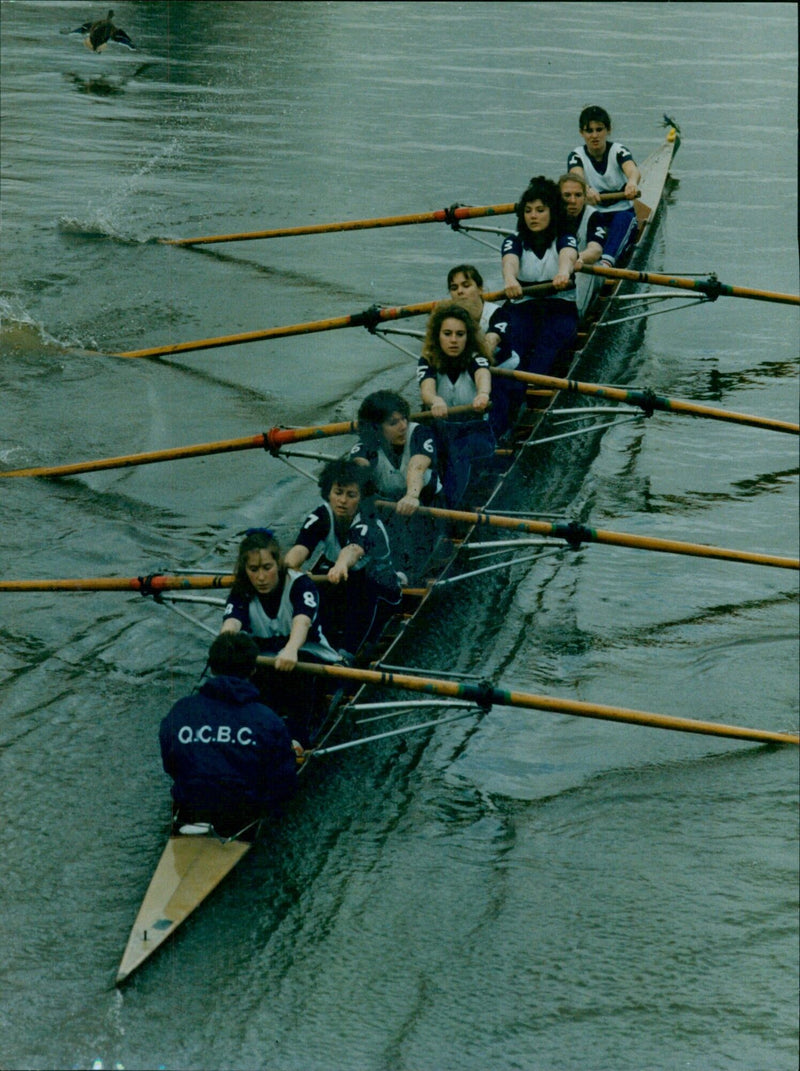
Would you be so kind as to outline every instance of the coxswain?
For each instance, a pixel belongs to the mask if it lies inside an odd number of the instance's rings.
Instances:
[[[261,702],[258,687],[252,682],[258,651],[253,639],[243,633],[223,633],[212,642],[207,660],[212,676],[203,682],[198,691],[177,701],[161,723],[159,737],[163,766],[172,781],[175,829],[207,823],[221,836],[233,836],[245,831],[262,817],[274,812],[280,802],[291,796],[296,786],[298,762],[287,727],[274,711]]]

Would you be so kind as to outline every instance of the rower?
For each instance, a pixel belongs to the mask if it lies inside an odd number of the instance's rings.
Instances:
[[[392,610],[399,605],[401,596],[400,582],[393,565],[388,533],[382,521],[362,505],[363,488],[369,477],[368,471],[354,460],[334,460],[326,465],[319,478],[319,488],[324,502],[306,516],[295,543],[284,557],[286,567],[297,570],[316,553],[321,555],[313,570],[327,576],[321,592],[320,617],[325,634],[345,657],[354,657],[363,645],[376,639]]]
[[[309,577],[285,565],[279,544],[270,528],[255,528],[248,530],[239,547],[233,582],[223,616],[222,633],[248,632],[255,640],[260,651],[275,656],[274,668],[259,667],[255,679],[263,698],[286,722],[292,735],[305,747],[310,743],[317,720],[324,713],[322,678],[304,674],[290,674],[299,660],[314,662],[339,662],[341,658],[328,641],[320,625],[319,614],[320,599],[316,586]]]
[[[560,176],[558,183],[562,201],[561,209],[565,227],[576,239],[578,250],[578,259],[575,266],[576,273],[584,265],[594,265],[603,254],[608,231],[608,217],[587,203],[587,186],[585,180],[576,172],[568,172]],[[596,288],[602,285],[602,278],[585,274],[575,276],[579,316],[583,314]]]
[[[598,105],[585,107],[579,116],[579,128],[584,144],[576,147],[568,156],[567,169],[582,178],[587,184],[587,200],[590,205],[599,206],[609,215],[608,230],[600,264],[611,267],[619,259],[633,239],[635,232],[635,215],[633,201],[638,195],[641,173],[629,150],[620,143],[608,140],[611,133],[611,120],[607,111]],[[617,194],[617,198],[603,198],[604,195]]]
[[[477,322],[485,343],[482,347],[486,355],[492,359],[494,367],[513,369],[519,365],[519,354],[507,352],[503,344],[503,333],[505,326],[502,322],[505,318],[505,307],[494,302],[485,300],[483,293],[483,279],[477,268],[470,264],[460,264],[451,269],[447,277],[447,282],[450,300],[469,310]]]
[[[468,310],[477,322],[482,334],[482,349],[491,362],[493,367],[514,370],[519,366],[519,354],[508,348],[506,335],[508,316],[506,307],[490,301],[486,301],[483,294],[483,279],[477,268],[470,264],[460,264],[449,270],[447,282],[450,299]],[[516,386],[512,380],[498,377],[493,379],[492,406],[489,419],[496,436],[500,438],[510,428],[512,403]]]
[[[437,527],[435,520],[416,514],[418,507],[441,504],[442,483],[439,472],[439,460],[436,434],[430,426],[409,421],[410,407],[406,399],[394,391],[380,390],[366,396],[358,410],[359,440],[351,451],[351,459],[368,472],[371,486],[380,497],[397,503],[396,511],[387,515],[385,522],[390,538],[394,563],[405,575],[414,576],[427,559],[436,539]]]
[[[573,343],[577,330],[576,294],[573,275],[577,257],[577,242],[564,223],[558,185],[544,176],[534,177],[517,202],[517,232],[505,239],[501,248],[502,265],[506,296],[513,302],[506,309],[508,315],[507,336],[509,349],[519,353],[522,371],[548,375],[559,356]],[[550,282],[555,292],[542,297],[524,296],[522,286]]]
[[[297,757],[287,728],[275,712],[260,701],[259,690],[252,681],[258,652],[255,642],[244,633],[219,635],[211,645],[207,661],[212,675],[198,691],[177,701],[161,723],[159,736],[163,767],[173,781],[171,792],[174,803],[176,827],[207,822],[222,836],[234,835],[267,814],[295,791],[297,776]]]
[[[467,416],[438,421],[436,426],[437,444],[442,458],[444,493],[448,506],[452,508],[458,504],[466,489],[473,463],[493,455],[495,446],[494,434],[488,420],[488,410],[492,388],[489,359],[481,352],[477,326],[471,314],[461,306],[452,302],[442,302],[430,313],[417,373],[423,405],[437,418],[447,417],[450,407],[469,405],[473,412]]]

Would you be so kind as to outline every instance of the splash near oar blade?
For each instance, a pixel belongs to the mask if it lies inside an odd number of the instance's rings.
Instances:
[[[784,421],[717,409],[712,407],[656,395],[653,391],[646,389],[625,388],[587,383],[536,374],[493,368],[492,374],[543,387],[589,395],[609,400],[626,402],[639,407],[648,415],[655,411],[678,413],[741,424],[795,435],[800,434],[800,425]]]
[[[713,275],[703,279],[697,279],[595,265],[584,265],[577,270],[611,279],[622,279],[648,284],[695,291],[714,301],[718,296],[727,296],[745,298],[783,304],[800,305],[800,296],[731,285],[720,282]]]
[[[800,570],[800,560],[789,558],[653,537],[648,537],[591,528],[574,522],[560,522],[556,523],[509,517],[495,514],[419,506],[415,512],[422,514],[471,525],[486,525],[519,531],[553,536],[564,539],[570,546],[577,548],[583,543],[593,542],[630,548],[741,562],[796,570]],[[396,509],[396,503],[378,500],[376,504],[382,508],[392,510]]]
[[[456,225],[462,220],[514,213],[516,205],[511,203],[489,206],[463,206],[455,205],[450,208],[418,213],[294,227],[177,239],[158,239],[162,244],[184,246],[314,235],[320,234],[440,222]]]
[[[517,707],[663,729],[746,740],[752,742],[800,745],[800,738],[798,734],[755,729],[657,714],[633,709],[506,690],[486,684],[473,684],[422,677],[393,671],[363,670],[328,664],[323,665],[298,662],[296,669],[302,672],[333,677],[373,685],[407,690],[470,701],[484,709],[496,705]],[[266,665],[274,665],[274,658],[260,655],[257,662]]]

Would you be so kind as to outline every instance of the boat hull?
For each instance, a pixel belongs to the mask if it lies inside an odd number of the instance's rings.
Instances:
[[[224,842],[212,835],[177,835],[169,838],[140,908],[118,970],[116,984],[120,984],[161,946],[175,930],[210,894],[252,847],[251,842],[236,839]]]
[[[121,983],[154,953],[250,850],[251,842],[235,838],[226,842],[212,835],[180,835],[171,835],[141,906],[118,971],[117,984]],[[419,587],[406,589],[400,613],[387,625],[381,638],[380,657],[373,665],[387,664],[397,652],[402,665],[402,651],[407,639],[407,627],[430,598],[437,582],[453,570],[463,545],[469,540],[471,529],[456,538],[439,538],[421,576],[425,578]],[[513,446],[489,465],[470,488],[470,493],[486,507],[493,506],[524,452],[522,446],[534,438],[548,411],[557,404],[558,392],[529,389]],[[629,265],[643,267],[663,202],[664,187],[678,142],[674,134],[642,164],[641,199],[636,206],[639,231]],[[597,329],[607,317],[615,295],[631,286],[623,282],[602,287],[583,324],[575,349],[565,356],[565,367],[554,369],[554,374],[574,376],[576,368],[597,350],[599,333]],[[327,719],[314,744],[318,748],[339,728],[351,702],[358,702],[371,690],[368,684],[337,694],[329,707]]]

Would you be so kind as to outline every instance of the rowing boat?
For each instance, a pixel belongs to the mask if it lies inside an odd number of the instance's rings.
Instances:
[[[173,827],[134,923],[117,973],[116,984],[121,984],[160,947],[248,853],[259,834],[258,824],[234,835],[223,838],[208,826]],[[405,589],[401,609],[386,625],[372,666],[387,666],[402,647],[436,587],[455,567],[474,530],[469,527],[456,538],[449,534],[439,539],[422,571],[423,581]],[[489,512],[524,453],[524,447],[534,440],[559,397],[558,391],[528,389],[524,407],[507,448],[500,450],[484,471],[476,473],[468,491],[472,500],[483,502],[483,509]],[[641,198],[635,202],[638,231],[627,263],[636,270],[644,268],[664,201],[664,194],[673,158],[679,144],[679,131],[671,126],[663,144],[641,164]],[[601,330],[609,321],[615,300],[633,285],[625,280],[601,283],[598,292],[583,297],[586,308],[575,345],[552,374],[572,378],[580,366],[589,363],[604,346]],[[355,682],[347,693],[338,692],[300,772],[307,770],[308,758],[330,753],[337,746],[328,744],[343,724],[351,722],[352,711],[391,706],[397,713],[397,703],[372,703],[368,685]],[[458,714],[449,713],[403,730],[424,729],[464,715],[465,704],[456,704],[462,708]],[[344,747],[379,739],[402,730],[391,730],[338,745]],[[472,701],[466,705],[467,714],[481,708]],[[579,280],[582,288],[594,287],[594,280]]]

